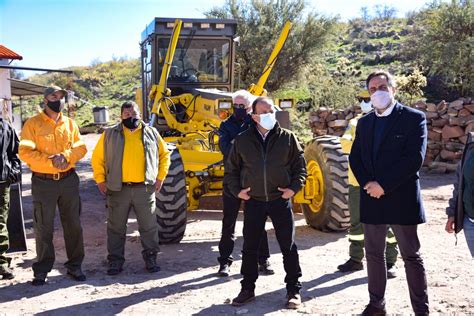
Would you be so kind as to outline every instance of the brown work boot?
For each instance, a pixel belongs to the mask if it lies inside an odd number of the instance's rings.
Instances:
[[[286,307],[289,309],[298,309],[301,305],[301,296],[299,293],[295,292],[288,292],[287,295],[287,300]]]
[[[235,306],[240,306],[245,304],[255,299],[255,296],[254,291],[250,290],[245,290],[243,289],[238,295],[237,297],[232,300],[232,305]]]
[[[15,276],[12,269],[8,267],[2,266],[0,266],[0,274],[2,277],[2,279],[7,280],[13,279]]]

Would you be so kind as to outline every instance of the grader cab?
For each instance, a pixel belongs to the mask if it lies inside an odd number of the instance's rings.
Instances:
[[[184,236],[188,211],[199,209],[219,209],[221,205],[222,183],[224,172],[223,158],[218,147],[218,128],[221,122],[232,114],[232,92],[236,84],[234,73],[236,69],[235,57],[238,40],[236,36],[237,22],[233,20],[213,19],[185,19],[155,18],[142,33],[141,44],[141,65],[142,85],[136,95],[137,103],[141,106],[144,119],[157,128],[172,151],[170,171],[157,198],[157,219],[160,229],[160,242],[165,243],[179,242]],[[314,139],[306,148],[305,154],[308,164],[309,176],[305,188],[295,196],[295,202],[300,203],[308,223],[313,227],[324,230],[343,230],[349,226],[349,215],[347,207],[347,158],[342,152],[338,139],[329,136]],[[247,88],[255,96],[267,95],[264,86],[288,35],[291,25],[288,21],[283,29],[266,65],[261,65],[263,72],[257,83]],[[277,100],[277,104],[283,109],[292,105],[288,100]],[[277,118],[288,118],[288,112],[282,111],[277,114]]]

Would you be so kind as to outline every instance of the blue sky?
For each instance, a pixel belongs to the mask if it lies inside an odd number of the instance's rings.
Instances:
[[[141,32],[154,17],[182,17],[195,18],[204,17],[203,12],[214,6],[221,6],[225,0],[61,0],[0,0],[0,43],[22,55],[24,59],[16,64],[23,66],[59,69],[64,67],[90,65],[93,60],[107,61],[115,57],[138,57],[139,51],[138,45]],[[346,20],[360,15],[360,7],[365,6],[371,8],[377,4],[394,6],[398,11],[398,15],[402,16],[408,11],[420,9],[426,2],[421,0],[387,0],[383,1],[373,0],[308,0],[308,4],[318,12],[328,15],[337,15]]]

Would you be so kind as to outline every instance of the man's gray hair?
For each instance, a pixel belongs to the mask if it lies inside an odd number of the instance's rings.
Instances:
[[[247,106],[251,104],[253,100],[254,97],[253,96],[249,91],[245,90],[237,90],[239,91],[235,91],[232,95],[232,99],[235,104],[235,99],[238,98],[238,97],[243,99],[246,100],[246,104]]]
[[[376,70],[369,74],[366,80],[366,84],[367,88],[369,86],[369,82],[375,77],[385,77],[390,87],[396,88],[396,83],[395,79],[388,71],[382,70]]]
[[[125,101],[121,106],[121,114],[123,114],[124,110],[124,109],[128,108],[132,108],[132,107],[136,109],[139,114],[140,112],[140,108],[137,103],[136,103],[132,101]]]

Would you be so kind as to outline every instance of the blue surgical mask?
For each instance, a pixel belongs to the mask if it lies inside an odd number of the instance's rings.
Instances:
[[[264,114],[260,114],[259,116],[260,120],[259,125],[263,128],[267,130],[272,130],[276,123],[276,113],[268,113]]]

